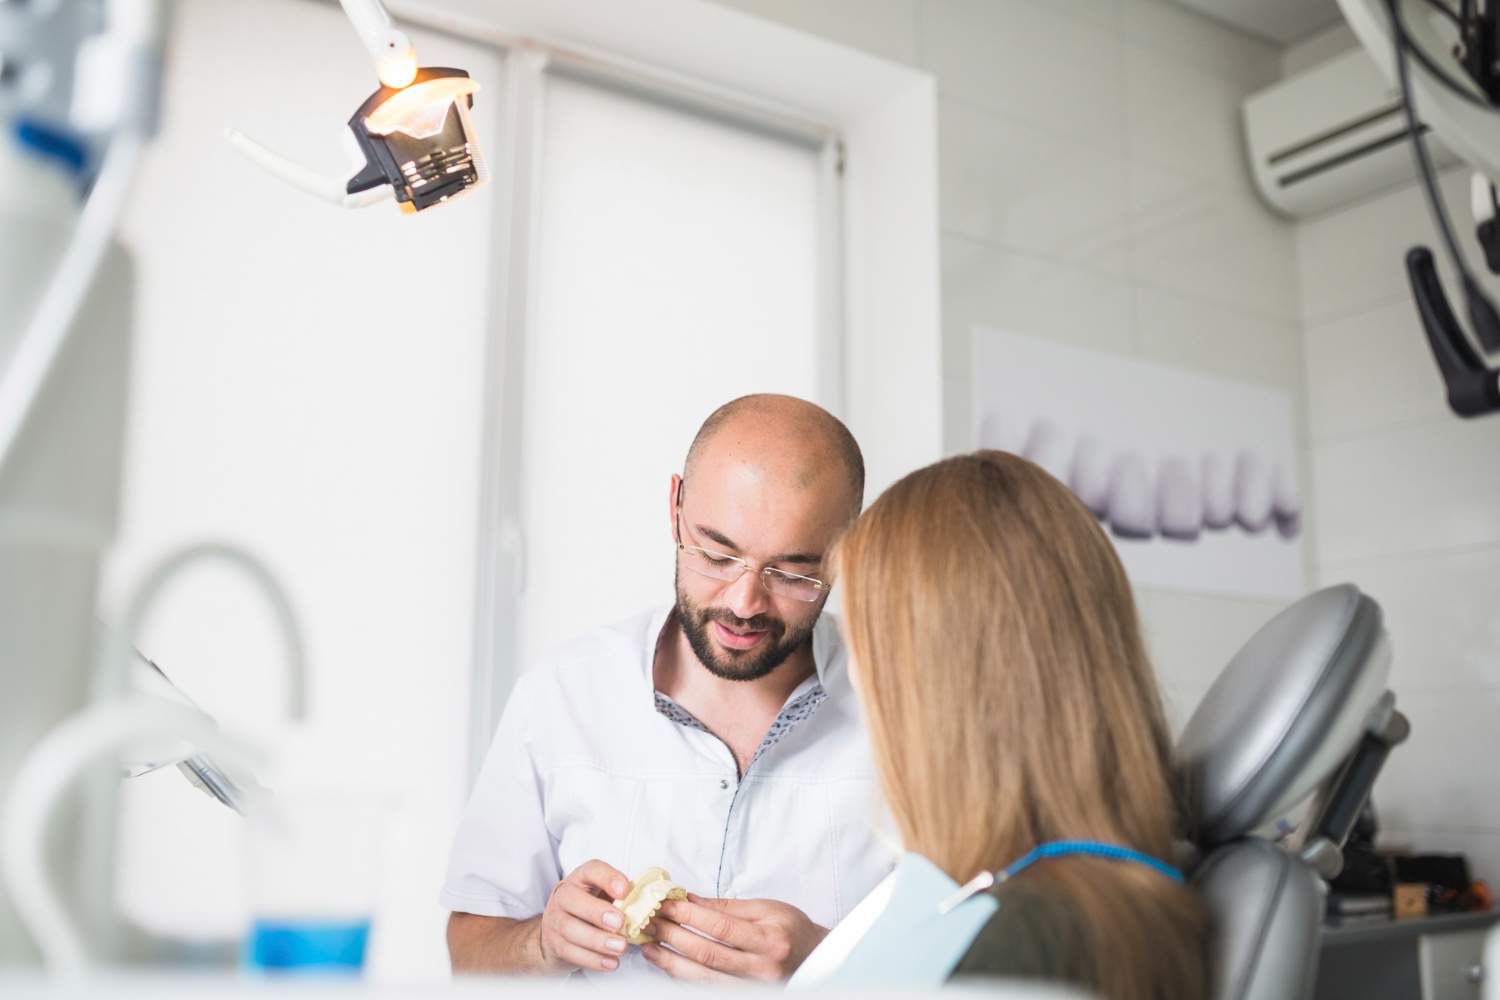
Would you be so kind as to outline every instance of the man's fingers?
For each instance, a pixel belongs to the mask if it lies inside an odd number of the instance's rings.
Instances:
[[[690,982],[711,982],[732,981],[733,977],[701,965],[684,956],[658,944],[649,944],[641,946],[641,951],[645,958],[676,980]]]
[[[554,900],[561,911],[595,927],[618,932],[623,926],[623,915],[618,908],[579,885],[564,883],[558,887],[554,894]]]
[[[701,934],[682,926],[673,920],[657,918],[650,924],[650,931],[659,943],[669,946],[675,952],[703,968],[737,977],[749,977],[757,971],[757,960],[755,955],[708,939]]]
[[[605,971],[612,971],[618,968],[618,958],[610,955],[601,955],[563,939],[554,939],[550,949],[557,958],[572,966],[583,969]]]
[[[560,914],[554,929],[564,940],[599,956],[612,957],[616,958],[626,950],[627,943],[624,937],[601,930],[595,926],[569,914]]]
[[[764,935],[759,927],[719,907],[714,907],[695,902],[691,898],[687,901],[677,900],[665,901],[660,912],[670,920],[689,927],[742,951],[757,952]]]
[[[745,920],[750,920],[767,915],[771,908],[765,905],[766,901],[758,899],[732,899],[708,897],[701,897],[694,893],[688,893],[688,900],[696,905],[721,912]]]
[[[568,876],[567,881],[592,889],[596,889],[612,899],[622,899],[628,894],[631,883],[630,879],[617,869],[598,859],[593,859],[579,866]]]

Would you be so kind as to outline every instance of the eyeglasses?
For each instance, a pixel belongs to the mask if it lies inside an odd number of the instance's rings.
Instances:
[[[724,582],[734,582],[753,569],[752,564],[745,559],[682,542],[682,523],[679,509],[678,518],[678,549],[683,555],[683,566],[698,575]],[[761,583],[771,594],[805,602],[815,602],[828,590],[829,584],[816,578],[787,572],[770,566],[764,566],[759,571]]]

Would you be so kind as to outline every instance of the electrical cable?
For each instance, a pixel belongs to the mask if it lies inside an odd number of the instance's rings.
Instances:
[[[1470,322],[1470,333],[1488,350],[1500,350],[1500,313],[1467,265],[1442,202],[1441,191],[1417,120],[1412,95],[1410,68],[1406,55],[1415,49],[1401,19],[1400,0],[1386,0],[1393,30],[1396,71],[1414,159],[1429,208],[1461,281]],[[1408,254],[1408,267],[1427,331],[1448,385],[1450,405],[1464,416],[1497,408],[1494,387],[1484,388],[1479,410],[1474,408],[1474,374],[1486,380],[1494,378],[1494,372],[1485,372],[1482,360],[1476,355],[1447,306],[1427,248],[1417,248]]]
[[[1485,97],[1477,94],[1450,75],[1407,35],[1402,27],[1400,33],[1406,44],[1408,52],[1444,87],[1469,104],[1491,111],[1496,110],[1494,105]]]
[[[1441,195],[1413,105],[1409,69],[1405,54],[1416,49],[1405,30],[1399,11],[1400,0],[1387,0],[1387,6],[1390,11],[1395,39],[1395,61],[1405,117],[1408,125],[1414,160],[1427,197],[1429,207],[1455,267],[1464,278],[1471,280],[1469,272],[1441,201]]]
[[[1449,7],[1441,0],[1426,0],[1428,5],[1445,16],[1456,25],[1462,28],[1464,24],[1462,15],[1458,12]]]
[[[1456,96],[1470,104],[1492,112],[1497,109],[1485,96],[1478,94],[1454,77],[1411,38],[1399,16],[1392,12],[1393,30],[1398,42],[1398,60],[1402,47],[1426,69],[1431,76]],[[1456,20],[1461,30],[1468,22],[1467,18],[1460,16]],[[1426,0],[1440,7],[1449,14],[1454,13],[1436,0]]]

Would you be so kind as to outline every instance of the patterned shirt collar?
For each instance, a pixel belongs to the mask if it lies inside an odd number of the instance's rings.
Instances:
[[[810,687],[790,699],[772,723],[752,758],[750,768],[768,751],[800,725],[812,717],[828,696],[826,691],[817,680],[813,679]],[[707,726],[680,705],[659,691],[655,691],[655,703],[657,712],[675,723],[713,735]]]

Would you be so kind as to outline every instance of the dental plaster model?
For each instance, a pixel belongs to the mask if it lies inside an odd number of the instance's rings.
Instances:
[[[687,900],[687,892],[672,882],[669,874],[662,868],[654,867],[647,870],[635,879],[625,898],[615,901],[614,905],[621,910],[624,916],[624,925],[622,932],[631,945],[641,945],[653,941],[654,937],[647,932],[647,926],[666,899]]]

